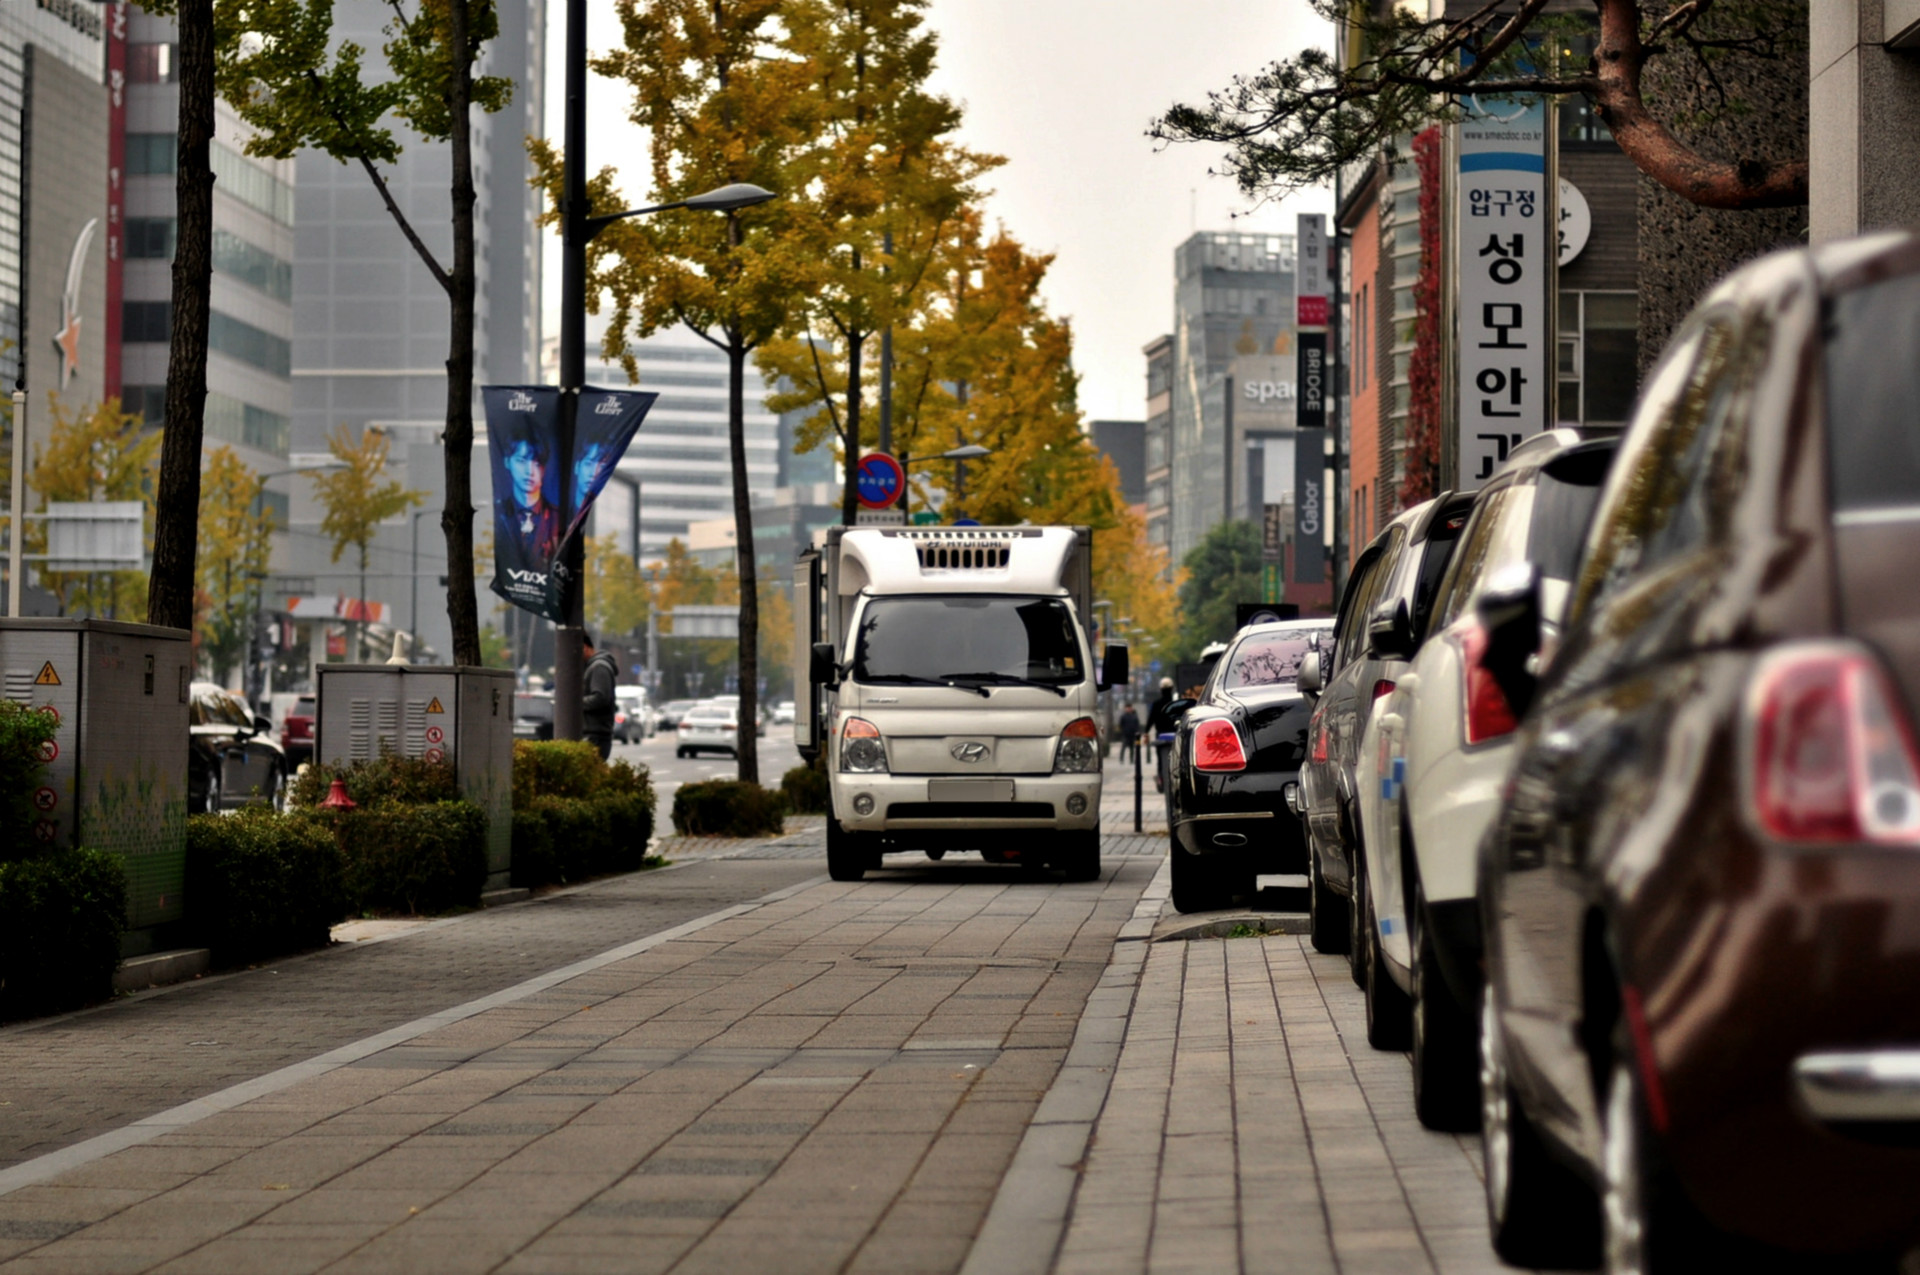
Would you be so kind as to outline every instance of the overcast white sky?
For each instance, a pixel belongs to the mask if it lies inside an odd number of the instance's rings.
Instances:
[[[964,104],[963,140],[1010,161],[991,176],[990,214],[1032,250],[1056,253],[1045,291],[1051,309],[1074,322],[1082,407],[1089,418],[1138,419],[1144,415],[1144,345],[1171,325],[1174,248],[1196,228],[1290,233],[1298,212],[1331,211],[1331,192],[1313,192],[1253,210],[1226,179],[1207,176],[1218,152],[1192,145],[1157,151],[1144,134],[1150,120],[1175,100],[1195,100],[1239,74],[1332,37],[1301,0],[932,0],[928,19],[942,40],[934,87]],[[644,198],[644,155],[640,133],[624,123],[627,105],[614,87],[600,83],[589,94],[589,165],[619,164],[637,175],[627,194]],[[548,99],[550,137],[561,136],[563,9],[550,4]],[[558,240],[548,235],[545,331],[557,333]],[[594,51],[619,38],[611,4],[594,3],[588,40]]]

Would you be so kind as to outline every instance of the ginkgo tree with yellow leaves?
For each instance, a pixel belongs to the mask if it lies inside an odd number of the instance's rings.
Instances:
[[[41,513],[49,502],[143,501],[143,544],[152,544],[154,498],[162,436],[142,431],[139,419],[123,412],[117,398],[73,409],[56,394],[49,395],[51,421],[46,442],[35,447],[24,478]],[[61,614],[82,614],[105,618],[142,616],[148,580],[142,571],[55,572],[39,571],[40,584],[54,595]],[[27,520],[22,542],[27,553],[45,553],[48,544],[45,520]]]
[[[268,570],[274,529],[273,511],[261,500],[262,482],[230,446],[220,445],[206,451],[203,465],[196,565],[196,640],[201,660],[214,677],[231,684],[231,675],[245,655],[258,596],[258,580]]]
[[[369,562],[370,546],[380,524],[398,517],[423,502],[426,494],[385,477],[391,441],[383,431],[367,428],[356,438],[348,427],[340,424],[328,437],[329,452],[341,467],[331,471],[315,471],[311,477],[317,498],[325,509],[320,531],[331,540],[331,561],[338,563],[349,545],[356,549],[359,578],[358,599],[366,598],[365,577]],[[356,661],[364,662],[367,621],[362,618],[356,626]]]

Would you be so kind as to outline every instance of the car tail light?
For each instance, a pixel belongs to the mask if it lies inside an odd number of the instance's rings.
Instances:
[[[1511,733],[1517,726],[1517,719],[1505,694],[1482,662],[1489,641],[1485,628],[1475,625],[1467,628],[1462,636],[1466,743],[1472,745]]]
[[[877,727],[865,719],[850,716],[842,726],[841,767],[842,772],[871,773],[888,773],[889,769],[884,742]]]
[[[1201,722],[1193,732],[1194,767],[1201,772],[1228,772],[1244,770],[1247,765],[1247,757],[1237,729],[1230,720],[1216,718]]]
[[[1378,679],[1372,689],[1372,701],[1376,702],[1380,699],[1393,693],[1396,684],[1392,680],[1384,679]]]
[[[1071,722],[1062,730],[1054,766],[1054,773],[1092,773],[1100,770],[1100,758],[1098,746],[1098,728],[1092,717],[1082,717]]]
[[[1323,716],[1317,714],[1312,722],[1313,736],[1311,759],[1314,763],[1326,763],[1329,759],[1329,731]]]
[[[1794,647],[1764,658],[1753,676],[1748,705],[1755,811],[1761,827],[1771,836],[1790,841],[1870,841],[1891,844],[1920,844],[1920,766],[1904,711],[1879,664],[1862,650],[1843,647]]]

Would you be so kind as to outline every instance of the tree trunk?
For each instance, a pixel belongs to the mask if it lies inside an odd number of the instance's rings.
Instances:
[[[452,631],[453,663],[474,666],[482,664],[473,555],[473,515],[471,482],[473,365],[475,314],[475,192],[472,166],[470,117],[472,61],[468,54],[468,0],[452,0],[449,9],[449,32],[455,50],[449,94],[451,111],[453,267],[450,282],[450,337],[445,428],[443,438],[446,500],[441,519],[448,555],[447,607]]]
[[[742,782],[759,783],[757,750],[758,704],[758,621],[757,568],[744,435],[744,385],[746,350],[737,333],[729,333],[729,434],[739,591],[739,614],[738,618],[739,722],[737,736],[738,777]]]
[[[153,562],[149,582],[147,622],[156,626],[192,630],[210,303],[213,174],[210,167],[210,145],[214,128],[214,25],[212,0],[181,0],[177,14],[179,73],[176,197],[177,237],[173,265],[164,437],[156,494]]]
[[[846,439],[842,504],[842,521],[845,526],[855,525],[858,510],[857,473],[860,455],[861,421],[861,354],[865,333],[855,329],[848,332],[848,377],[846,419]]]

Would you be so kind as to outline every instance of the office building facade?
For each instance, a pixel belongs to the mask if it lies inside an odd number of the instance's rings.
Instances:
[[[1203,232],[1193,235],[1177,249],[1167,469],[1171,564],[1177,567],[1212,527],[1245,509],[1245,436],[1234,429],[1236,403],[1230,375],[1235,358],[1292,353],[1294,236]]]

